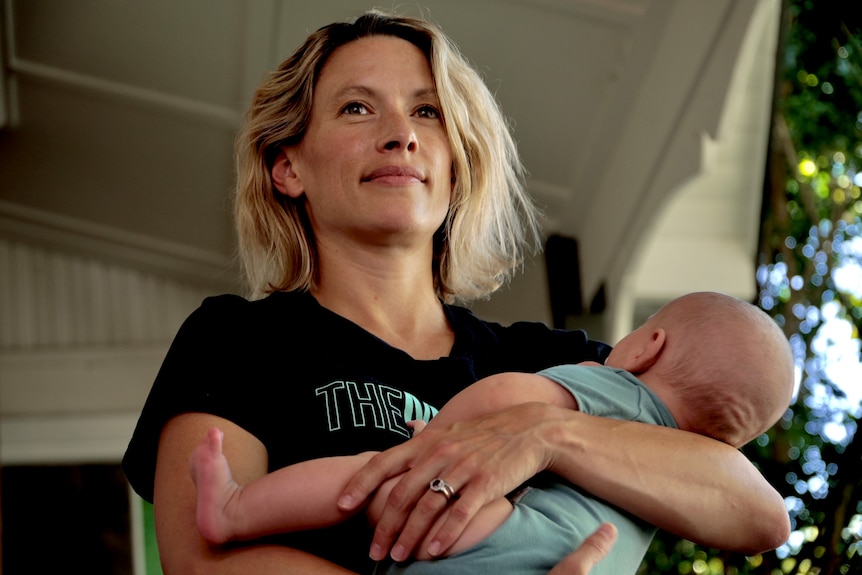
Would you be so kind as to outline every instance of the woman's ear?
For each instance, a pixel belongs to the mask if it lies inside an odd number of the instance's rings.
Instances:
[[[294,170],[286,150],[283,147],[274,161],[271,171],[272,182],[276,189],[282,194],[295,199],[300,197],[304,192],[301,180]]]

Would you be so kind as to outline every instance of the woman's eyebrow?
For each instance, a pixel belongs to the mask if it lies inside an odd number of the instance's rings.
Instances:
[[[349,85],[339,90],[333,95],[334,99],[342,99],[354,96],[374,96],[377,92],[369,87],[361,85]]]
[[[421,99],[429,98],[438,101],[438,94],[436,88],[425,88],[415,91],[413,95],[414,98]]]
[[[351,97],[358,96],[374,97],[378,95],[378,91],[368,86],[362,85],[350,85],[344,87],[336,92],[333,96],[334,100],[339,100]],[[413,92],[411,96],[415,99],[424,99],[428,98],[438,100],[437,90],[432,87],[427,88],[420,88]]]

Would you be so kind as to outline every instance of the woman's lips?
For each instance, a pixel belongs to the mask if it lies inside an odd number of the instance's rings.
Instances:
[[[365,182],[372,182],[393,185],[404,185],[424,182],[425,178],[420,172],[409,166],[386,166],[375,169],[362,179]]]

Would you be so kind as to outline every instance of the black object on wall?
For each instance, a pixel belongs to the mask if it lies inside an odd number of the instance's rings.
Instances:
[[[578,244],[575,238],[553,234],[547,238],[545,246],[545,257],[552,317],[554,328],[562,329],[566,327],[566,318],[571,315],[580,315],[583,311]]]

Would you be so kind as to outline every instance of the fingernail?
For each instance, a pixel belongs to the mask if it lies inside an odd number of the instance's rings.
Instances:
[[[339,499],[337,504],[339,508],[346,509],[352,509],[354,505],[354,500],[352,496],[348,495],[344,495]]]
[[[370,558],[375,561],[379,561],[385,559],[385,550],[381,546],[377,544],[372,544],[370,551]]]
[[[432,556],[437,556],[440,552],[441,543],[437,541],[434,541],[428,546],[427,550],[428,554]]]
[[[405,548],[401,545],[396,545],[393,549],[391,555],[392,559],[398,562],[403,561],[407,558],[407,553]]]

